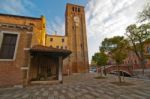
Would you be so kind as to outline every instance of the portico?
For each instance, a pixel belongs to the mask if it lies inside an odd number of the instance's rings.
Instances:
[[[63,63],[63,59],[64,59],[69,55],[71,54],[71,51],[67,50],[60,49],[49,47],[38,45],[34,46],[30,49],[30,58],[28,64],[29,62],[28,66],[28,70],[27,74],[26,79],[27,82],[24,82],[28,85],[29,84],[48,84],[53,82],[57,82],[62,83],[63,81],[63,76],[62,78],[63,72],[62,74]]]

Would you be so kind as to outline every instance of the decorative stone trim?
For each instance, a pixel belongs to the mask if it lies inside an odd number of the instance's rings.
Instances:
[[[21,67],[21,70],[28,70],[30,68],[26,67]]]
[[[14,29],[12,28],[18,29],[30,31],[33,31],[33,26],[27,25],[14,24],[4,23],[0,23],[0,27],[3,28],[10,28]]]
[[[25,52],[26,51],[30,50],[30,48],[24,48]]]
[[[32,34],[33,36],[33,32],[27,32],[27,34]]]

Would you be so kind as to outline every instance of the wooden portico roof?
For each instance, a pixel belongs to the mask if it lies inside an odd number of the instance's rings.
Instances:
[[[40,45],[36,45],[34,46],[30,49],[31,56],[32,55],[36,55],[47,56],[54,57],[58,57],[63,56],[61,57],[65,58],[71,54],[71,51],[70,50],[60,49],[55,48],[51,47],[44,46]]]

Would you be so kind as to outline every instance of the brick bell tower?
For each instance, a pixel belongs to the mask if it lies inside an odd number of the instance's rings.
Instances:
[[[66,20],[65,25],[65,33],[68,38],[68,46],[70,51],[71,49],[72,53],[69,58],[69,63],[70,69],[72,73],[77,73],[88,72],[89,63],[88,62],[88,55],[87,40],[86,29],[85,16],[84,7],[79,5],[69,4],[66,5],[65,22]]]

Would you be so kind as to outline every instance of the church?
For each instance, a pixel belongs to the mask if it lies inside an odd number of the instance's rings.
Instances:
[[[69,4],[69,2],[66,6],[65,19],[65,36],[57,35],[50,35],[46,31],[46,19],[43,15],[40,18],[24,16],[13,15],[5,14],[0,14],[0,86],[10,86],[19,85],[26,86],[34,84],[45,83],[47,84],[52,83],[63,83],[63,75],[69,75],[75,73],[84,73],[88,72],[89,65],[88,60],[87,36],[86,31],[86,27],[84,7],[79,5]]]

